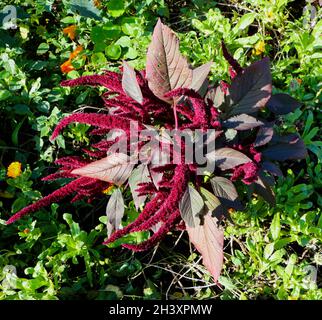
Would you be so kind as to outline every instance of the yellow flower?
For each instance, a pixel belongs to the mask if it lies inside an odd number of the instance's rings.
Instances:
[[[252,50],[253,55],[259,55],[265,52],[265,42],[262,40],[261,40],[257,42],[254,47],[253,52]]]
[[[63,29],[63,33],[67,35],[68,35],[68,37],[72,40],[76,39],[75,38],[76,32],[76,27],[77,29],[76,25],[73,25],[69,26]]]
[[[20,162],[13,162],[8,166],[7,175],[8,177],[15,178],[21,175],[22,169],[21,171],[21,167],[22,167]]]
[[[267,11],[266,15],[269,20],[273,20],[274,16],[274,14],[272,10],[273,9],[271,9]]]

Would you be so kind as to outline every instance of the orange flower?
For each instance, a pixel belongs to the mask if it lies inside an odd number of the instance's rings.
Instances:
[[[19,162],[13,162],[8,166],[7,175],[8,177],[15,178],[21,175],[22,170],[21,169],[21,163]]]
[[[75,69],[72,65],[71,63],[71,59],[69,59],[60,66],[62,74],[63,73],[67,73]]]
[[[299,78],[296,79],[296,80],[299,85],[303,84],[302,83],[302,80]]]
[[[82,46],[78,46],[70,55],[69,59],[60,66],[62,74],[63,73],[67,73],[75,69],[72,64],[72,59],[74,59],[83,49],[83,47]]]
[[[93,3],[94,1],[94,6],[99,7],[97,8],[101,7],[101,1],[99,0],[94,0]]]
[[[77,29],[76,25],[72,25],[70,26],[69,26],[63,29],[63,33],[67,35],[68,35],[68,37],[72,40],[74,40],[76,35],[76,29]]]
[[[83,52],[83,47],[81,46],[77,46],[77,47],[70,55],[70,59],[74,59],[82,50]]]

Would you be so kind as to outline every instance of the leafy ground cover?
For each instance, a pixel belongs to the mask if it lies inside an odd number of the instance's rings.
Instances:
[[[16,27],[6,30],[5,17],[11,7],[3,9],[0,18],[4,21],[0,41],[0,115],[3,126],[0,137],[0,212],[1,216],[0,259],[0,295],[1,299],[197,299],[321,299],[322,228],[321,205],[321,144],[319,140],[321,115],[319,108],[321,104],[321,10],[317,1],[310,5],[287,0],[271,1],[201,1],[183,2],[180,10],[177,1],[21,1],[9,1],[17,11]],[[175,230],[151,252],[134,253],[120,247],[121,240],[107,247],[101,244],[106,237],[106,204],[112,190],[107,190],[102,198],[91,203],[83,202],[53,204],[31,216],[24,217],[15,224],[7,226],[5,222],[11,215],[61,186],[61,182],[42,183],[40,178],[55,171],[54,159],[71,155],[76,151],[89,146],[89,125],[73,124],[52,143],[49,138],[58,121],[71,112],[100,108],[102,90],[98,88],[68,88],[59,86],[61,81],[110,70],[117,72],[123,58],[137,69],[145,69],[145,53],[158,16],[176,32],[181,41],[180,49],[196,67],[212,60],[210,79],[215,83],[223,79],[229,80],[228,64],[223,57],[220,43],[223,39],[234,58],[244,67],[264,56],[270,56],[273,81],[273,93],[286,93],[303,102],[303,107],[282,117],[280,129],[284,134],[299,132],[309,152],[305,160],[285,162],[281,169],[285,178],[280,177],[275,188],[276,206],[271,208],[260,198],[253,198],[243,211],[233,211],[225,222],[224,269],[219,279],[219,285],[214,284],[209,273],[202,264],[200,256],[191,246],[185,233]],[[132,222],[138,214],[129,193],[125,198],[124,225]],[[147,236],[143,232],[128,235],[127,241],[143,241]]]

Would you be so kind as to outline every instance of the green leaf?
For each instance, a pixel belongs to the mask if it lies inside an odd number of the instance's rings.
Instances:
[[[104,54],[100,52],[92,54],[91,58],[91,62],[95,65],[97,65],[95,66],[101,65],[101,66],[106,64],[107,62],[107,61]]]
[[[106,55],[111,59],[114,60],[118,60],[120,58],[122,51],[121,47],[119,45],[115,44],[110,44],[105,50]]]
[[[10,91],[5,89],[6,90],[0,90],[0,101],[3,101],[7,99],[11,96],[11,92]]]
[[[101,16],[100,18],[101,13],[99,9],[97,9],[95,5],[93,0],[70,0],[70,4],[71,8],[72,11],[79,14],[84,17],[92,18],[97,20],[101,20]]]
[[[36,54],[37,53],[38,55],[42,55],[46,53],[49,49],[49,45],[46,43],[42,43],[38,46]]]
[[[244,15],[240,18],[240,19],[236,25],[233,29],[233,33],[238,33],[238,32],[243,30],[253,23],[254,19],[255,19],[256,15],[255,13],[248,13]]]
[[[273,239],[275,241],[279,239],[281,227],[280,224],[280,215],[278,211],[274,216],[270,227],[270,231]]]
[[[99,44],[106,41],[107,40],[111,40],[116,39],[120,36],[121,30],[119,26],[114,24],[110,22],[106,22],[102,27],[100,26],[96,26],[92,28],[91,33],[91,39],[95,44]]]
[[[200,223],[200,218],[199,216],[202,211],[204,207],[204,203],[203,199],[197,190],[193,187],[189,185],[188,186],[179,204],[179,208],[182,218],[189,227],[193,228],[199,225]]]
[[[121,16],[125,11],[124,1],[122,0],[110,0],[107,5],[107,7],[108,11],[111,16],[116,18],[117,17]]]
[[[236,189],[233,183],[229,180],[223,177],[218,176],[211,179],[211,183],[214,193],[218,198],[223,205],[228,208],[233,208],[237,210],[241,210],[243,208],[238,198],[238,194]]]

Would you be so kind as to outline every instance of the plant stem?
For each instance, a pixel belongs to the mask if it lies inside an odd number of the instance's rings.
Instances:
[[[176,102],[174,102],[173,107],[174,116],[175,122],[175,128],[177,131],[178,127],[178,118],[176,108]]]

